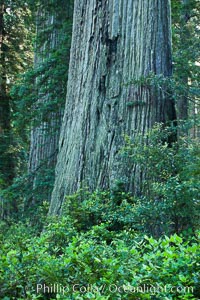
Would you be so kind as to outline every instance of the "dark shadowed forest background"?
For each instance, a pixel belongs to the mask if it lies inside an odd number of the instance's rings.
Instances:
[[[93,299],[97,300],[116,299],[200,299],[200,249],[199,244],[200,230],[200,147],[199,108],[200,90],[199,84],[200,72],[200,2],[196,0],[122,0],[0,0],[0,300],[18,299],[62,299]]]

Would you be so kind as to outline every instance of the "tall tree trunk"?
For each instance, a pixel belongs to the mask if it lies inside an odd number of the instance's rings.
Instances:
[[[48,11],[48,5],[39,10],[37,18],[37,38],[39,46],[36,45],[35,62],[35,69],[42,68],[40,67],[46,68],[36,80],[36,85],[38,98],[33,108],[36,111],[43,111],[36,116],[36,124],[31,131],[31,139],[29,161],[29,172],[33,187],[32,204],[35,202],[35,199],[42,201],[50,199],[54,178],[54,171],[57,158],[58,148],[58,144],[66,94],[63,95],[63,89],[66,90],[67,78],[63,78],[55,84],[55,71],[56,64],[59,64],[58,55],[63,55],[63,59],[65,59],[65,74],[67,74],[69,57],[69,41],[68,42],[68,47],[65,40],[67,35],[70,41],[71,30],[70,23],[68,28],[63,26],[63,22],[71,23],[73,7],[72,1],[64,1],[64,8],[62,2],[51,12]],[[61,50],[64,44],[68,49],[64,50],[64,54],[56,53]],[[52,91],[51,82],[53,86],[54,91]],[[56,100],[59,96],[62,99]],[[54,103],[53,109],[52,107],[52,103]],[[55,93],[56,89],[57,96]]]
[[[66,104],[59,145],[59,152],[56,170],[56,179],[51,201],[50,214],[59,214],[65,195],[70,194],[82,187],[87,186],[91,191],[97,188],[107,189],[115,185],[116,180],[125,183],[127,189],[136,192],[139,186],[140,175],[136,167],[131,164],[127,159],[123,158],[120,151],[124,143],[124,134],[133,137],[139,133],[144,133],[157,122],[165,123],[176,118],[174,104],[165,87],[156,87],[143,79],[153,74],[167,77],[172,75],[171,52],[171,38],[170,1],[156,0],[129,0],[125,1],[119,0],[89,0],[75,0],[74,21],[69,74]]]

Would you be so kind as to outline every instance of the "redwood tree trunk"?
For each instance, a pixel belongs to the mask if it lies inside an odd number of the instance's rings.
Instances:
[[[33,125],[31,132],[31,138],[29,160],[29,172],[33,186],[33,194],[32,199],[37,198],[37,195],[33,196],[41,189],[37,190],[38,186],[41,180],[41,174],[44,178],[44,170],[47,168],[54,168],[56,162],[58,143],[60,123],[61,123],[61,111],[53,113],[49,112],[46,118],[46,122],[44,119],[43,113],[39,113],[37,117],[36,126]],[[43,64],[49,59],[49,52],[58,47],[58,33],[55,28],[52,33],[53,34],[48,34],[47,39],[49,40],[44,39],[44,44],[40,46],[36,45],[35,62],[35,69],[39,68]],[[37,17],[37,38],[40,39],[45,29],[55,25],[56,20],[55,16],[48,15],[48,12],[43,11],[39,11]],[[48,104],[50,96],[49,91],[43,92],[44,88],[40,82],[45,75],[44,73],[37,78],[35,84],[38,91],[38,98],[32,109],[37,110],[38,106],[40,110],[43,105]],[[43,187],[43,196],[49,197],[50,190],[48,185]]]
[[[101,0],[75,0],[73,33],[66,104],[59,145],[59,152],[56,170],[56,179],[51,201],[50,214],[59,214],[65,195],[70,194],[86,186],[92,191],[98,188],[104,189],[111,188],[117,180],[125,183],[127,190],[137,191],[140,174],[135,166],[122,156],[120,151],[124,143],[124,134],[133,137],[139,133],[144,133],[157,122],[167,122],[175,119],[174,104],[164,86],[158,87],[142,82],[142,78],[152,74],[167,77],[172,75],[171,50],[171,38],[170,1],[156,0]]]
[[[72,18],[72,1],[65,1],[60,3],[53,11],[49,12],[48,9],[48,4],[40,9],[37,16],[37,35],[38,45],[36,45],[35,62],[35,69],[41,68],[43,65],[44,71],[36,79],[36,86],[38,97],[32,109],[39,112],[36,118],[36,124],[33,125],[31,132],[31,139],[29,161],[29,173],[33,187],[31,196],[32,204],[39,201],[50,200],[51,191],[54,179],[54,171],[57,158],[59,137],[61,124],[64,108],[64,104],[66,95],[63,91],[63,85],[66,91],[67,79],[66,77],[63,84],[63,78],[59,81],[54,73],[58,63],[58,56],[63,55],[66,67],[65,68],[67,73],[69,58],[69,49],[64,50],[65,54],[61,53],[63,45],[64,43],[67,48],[66,36],[68,35],[69,41],[71,33],[70,24]],[[69,22],[69,28],[64,27],[63,22]],[[53,89],[50,83],[54,84]],[[55,81],[57,82],[55,86]]]

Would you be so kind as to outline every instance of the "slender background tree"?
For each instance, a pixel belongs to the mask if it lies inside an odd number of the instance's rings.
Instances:
[[[175,91],[174,93],[176,101],[177,116],[180,125],[184,121],[193,120],[194,125],[190,131],[193,137],[199,136],[198,123],[200,91],[199,85],[200,67],[199,69],[200,54],[197,49],[199,44],[199,25],[198,27],[200,16],[200,5],[199,1],[193,0],[181,0],[179,1],[172,1],[172,13],[173,47],[174,75],[175,85]]]
[[[40,3],[37,13],[37,29],[35,57],[35,61],[34,65],[36,75],[35,84],[35,100],[32,106],[35,117],[32,124],[30,145],[29,164],[29,175],[33,185],[31,199],[44,201],[50,198],[52,187],[54,180],[54,173],[58,150],[58,144],[61,122],[63,114],[66,93],[69,53],[71,38],[71,30],[73,6],[73,1],[68,1],[50,1],[47,3]]]

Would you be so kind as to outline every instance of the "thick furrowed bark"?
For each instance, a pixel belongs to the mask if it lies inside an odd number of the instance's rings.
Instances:
[[[116,180],[123,181],[128,190],[139,189],[139,172],[128,159],[123,158],[120,151],[124,144],[124,135],[134,136],[151,128],[155,122],[165,122],[175,119],[174,104],[162,86],[160,89],[147,84],[130,84],[131,79],[138,80],[152,73],[156,75],[171,76],[172,72],[171,61],[170,2],[166,0],[129,0],[125,1],[119,0],[100,1],[94,0],[75,0],[73,36],[70,63],[67,98],[60,139],[58,160],[56,170],[56,180],[51,202],[50,214],[59,214],[65,195],[73,193],[79,188],[87,186],[91,191],[97,188],[107,189],[113,186]]]

